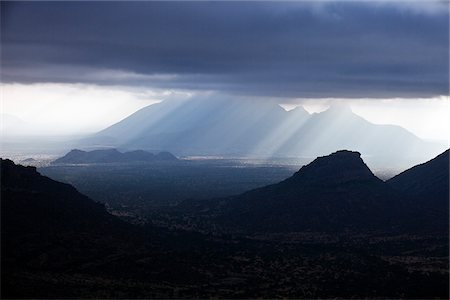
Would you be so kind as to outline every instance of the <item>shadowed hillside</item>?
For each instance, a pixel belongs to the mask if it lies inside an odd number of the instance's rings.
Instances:
[[[412,199],[412,205],[418,207],[418,212],[415,217],[421,219],[436,230],[442,230],[448,234],[449,218],[449,150],[447,150],[426,163],[415,166],[388,180],[387,183],[395,189],[407,194]]]
[[[281,232],[310,230],[315,231],[340,231],[347,230],[354,231],[387,230],[395,232],[403,226],[402,222],[406,220],[412,209],[406,205],[405,196],[391,188],[388,184],[375,177],[362,160],[358,152],[344,151],[339,151],[327,156],[318,158],[311,163],[303,167],[291,177],[279,183],[250,191],[238,196],[210,201],[186,202],[181,204],[181,210],[186,209],[210,216],[214,215],[219,223],[225,226],[237,227],[244,231],[262,231]]]
[[[242,228],[229,234],[216,233],[211,235],[177,229],[159,229],[150,224],[139,226],[128,224],[107,213],[103,206],[82,195],[69,185],[56,182],[37,173],[35,168],[19,166],[8,160],[1,160],[2,298],[257,298],[287,297],[292,298],[364,298],[368,297],[409,298],[448,298],[448,245],[443,237],[403,233],[397,236],[389,212],[382,220],[385,224],[368,217],[367,211],[372,210],[379,217],[378,205],[373,202],[383,196],[396,195],[384,190],[385,184],[372,175],[356,152],[340,151],[328,157],[319,158],[282,183],[246,193],[218,205],[228,218],[242,212],[247,219],[235,224],[252,230],[297,229],[312,228],[317,231],[289,232],[280,235],[267,233],[247,237],[240,235]],[[332,195],[318,194],[317,199],[297,197],[308,190],[316,193],[319,186],[325,191],[333,189],[336,204],[332,204]],[[201,213],[210,215],[210,220],[222,226],[224,222],[213,208],[209,211],[203,207]],[[283,217],[291,216],[288,222],[274,216],[266,207]],[[293,196],[302,204],[298,207],[288,200]],[[356,235],[346,231],[360,224]],[[367,191],[374,192],[375,196],[365,199]],[[253,225],[257,216],[259,224],[267,223],[271,225]],[[179,228],[185,227],[182,222],[174,225]],[[308,212],[316,215],[305,219]],[[279,204],[286,205],[287,209],[280,209]],[[363,217],[353,219],[358,212]],[[339,231],[329,229],[334,225]]]

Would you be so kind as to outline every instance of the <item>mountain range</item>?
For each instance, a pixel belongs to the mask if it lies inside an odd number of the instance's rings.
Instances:
[[[375,177],[362,160],[358,152],[343,150],[315,160],[284,181],[232,197],[199,201],[185,201],[176,208],[175,213],[183,212],[182,220],[208,226],[228,228],[232,233],[208,235],[184,231],[157,229],[152,225],[138,226],[127,223],[108,213],[103,205],[96,203],[69,185],[54,181],[38,173],[35,168],[16,165],[10,160],[1,160],[1,196],[2,298],[255,298],[259,297],[348,298],[448,298],[448,223],[439,218],[448,217],[448,151],[429,162],[413,168],[385,183]],[[305,241],[300,234],[296,239],[270,240],[270,233],[282,232],[293,235],[297,230],[307,235]],[[265,239],[246,238],[247,233],[266,233]],[[435,209],[443,209],[440,215],[434,213]]]
[[[117,163],[140,162],[170,161],[176,161],[177,159],[175,156],[168,152],[162,152],[155,154],[141,150],[130,151],[122,153],[115,149],[108,149],[88,151],[84,151],[76,149],[73,149],[65,155],[53,161],[52,164],[77,164],[100,163]]]
[[[111,146],[126,149],[142,149],[152,151],[169,151],[177,155],[211,155],[267,157],[292,157],[305,156],[314,157],[327,154],[339,149],[352,149],[361,153],[366,157],[376,157],[392,162],[399,159],[417,158],[414,163],[436,155],[445,149],[442,146],[424,141],[402,127],[394,125],[376,125],[353,113],[348,106],[336,105],[323,112],[310,114],[300,106],[288,112],[276,103],[264,101],[246,101],[193,99],[181,101],[165,101],[145,107],[130,116],[83,141],[86,146]]]

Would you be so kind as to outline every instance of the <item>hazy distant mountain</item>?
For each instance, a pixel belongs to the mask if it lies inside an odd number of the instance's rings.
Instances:
[[[90,151],[84,151],[75,149],[72,150],[64,156],[53,161],[54,164],[75,164],[98,163],[108,163],[131,162],[142,162],[165,161],[176,161],[177,159],[175,156],[168,152],[162,152],[155,154],[142,150],[138,150],[122,153],[115,149],[96,150]]]
[[[435,155],[444,149],[443,148],[423,141],[408,131],[399,126],[391,125],[377,125],[369,122],[352,112],[349,106],[331,106],[331,108],[321,113],[313,114],[309,120],[295,132],[287,142],[280,146],[278,153],[289,156],[303,155],[310,156],[326,155],[339,149],[352,149],[359,152],[368,157],[380,157],[402,159],[409,157]]]
[[[96,142],[111,141],[113,145],[119,145],[124,148],[154,150],[166,149],[176,154],[234,154],[251,153],[265,137],[285,117],[286,113],[281,107],[275,104],[264,102],[213,100],[192,100],[190,101],[166,101],[146,107],[118,123],[100,132],[92,140]]]
[[[316,159],[311,163],[303,167],[291,177],[279,183],[250,191],[238,196],[207,201],[186,201],[179,206],[179,210],[195,215],[213,217],[211,222],[229,228],[246,231],[261,232],[320,231],[379,231],[398,232],[408,230],[417,230],[430,229],[442,231],[447,229],[442,224],[442,220],[448,217],[448,208],[436,219],[430,218],[429,212],[412,195],[393,189],[391,185],[378,179],[365,164],[358,153],[344,150]],[[413,175],[408,181],[412,183],[420,179]]]
[[[423,157],[431,157],[443,150],[441,146],[425,142],[403,128],[393,125],[375,125],[354,114],[349,107],[335,106],[324,112],[310,115],[301,106],[291,111],[286,111],[277,104],[263,101],[197,100],[184,101],[166,101],[146,107],[118,123],[102,131],[84,142],[92,146],[118,146],[129,149],[159,150],[164,149],[180,155],[230,155],[253,156],[313,156],[323,155],[341,149],[353,149],[360,152],[365,156],[393,159],[418,156]]]

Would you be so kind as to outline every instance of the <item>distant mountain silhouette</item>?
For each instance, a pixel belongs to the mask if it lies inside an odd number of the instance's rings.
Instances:
[[[89,152],[76,149],[72,150],[64,156],[53,161],[54,164],[75,164],[98,163],[108,163],[131,162],[141,162],[164,161],[176,161],[177,159],[175,156],[168,152],[162,152],[155,154],[146,151],[140,150],[131,151],[123,153],[119,152],[117,149],[95,150]]]
[[[278,104],[264,102],[215,100],[201,100],[179,101],[166,101],[146,107],[118,123],[100,132],[90,140],[95,143],[112,142],[113,145],[119,145],[129,149],[142,149],[154,151],[162,148],[178,154],[232,154],[248,152],[254,147],[272,130],[273,126],[282,120],[286,113]]]
[[[24,162],[33,162],[37,161],[33,158],[27,158],[22,161]]]
[[[368,157],[381,157],[393,159],[405,159],[405,157],[423,156],[425,154],[431,155],[436,155],[442,148],[423,141],[408,131],[399,126],[393,125],[377,125],[369,122],[357,115],[353,113],[349,106],[341,105],[334,105],[324,112],[313,114],[303,126],[299,127],[297,131],[278,149],[278,153],[290,156],[304,155],[309,156],[314,156],[325,155],[339,149],[352,149],[359,152]]]
[[[337,149],[353,149],[367,156],[394,159],[419,156],[424,157],[431,157],[444,150],[441,146],[425,142],[403,128],[393,125],[375,125],[354,114],[348,106],[333,106],[325,112],[310,115],[301,106],[291,111],[286,111],[277,104],[265,101],[243,101],[194,99],[183,101],[166,101],[146,107],[84,141],[88,146],[109,146],[156,151],[164,148],[179,155],[230,155],[253,156],[281,156],[288,157],[325,155]]]

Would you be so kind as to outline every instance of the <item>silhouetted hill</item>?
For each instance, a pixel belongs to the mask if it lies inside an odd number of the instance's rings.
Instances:
[[[339,151],[330,155],[318,158],[311,163],[303,167],[291,177],[279,183],[250,191],[238,196],[209,202],[203,201],[197,203],[190,209],[200,211],[205,214],[216,215],[216,221],[227,227],[237,227],[243,230],[280,232],[299,231],[382,231],[388,230],[394,232],[402,226],[401,222],[409,212],[402,194],[394,190],[384,182],[374,176],[362,160],[358,152],[344,151]],[[187,201],[180,207],[193,205]],[[215,203],[214,207],[209,207],[210,203]]]
[[[449,192],[449,150],[446,151],[427,162],[413,167],[399,174],[387,181],[392,187],[410,194],[418,196],[430,196],[430,200],[437,198],[448,200]]]
[[[115,149],[95,150],[87,152],[81,150],[75,149],[72,150],[64,156],[53,161],[54,164],[75,164],[98,163],[108,163],[131,162],[141,162],[164,161],[176,161],[177,159],[175,156],[168,152],[162,152],[155,154],[145,151],[139,150],[122,153]]]
[[[291,179],[287,180],[288,183],[298,185],[312,184],[317,185],[337,185],[357,181],[361,182],[366,181],[370,181],[379,182],[379,181],[366,165],[360,157],[360,153],[346,150],[340,150],[328,156],[319,157],[309,164],[301,168]]]
[[[125,247],[130,234],[131,226],[108,213],[103,205],[95,202],[80,193],[70,185],[54,181],[39,174],[34,167],[26,167],[15,165],[11,160],[1,160],[1,187],[2,199],[1,203],[2,241],[2,261],[7,263],[22,264],[37,263],[42,258],[34,257],[33,253],[48,247],[54,247],[60,249],[48,255],[46,260],[49,266],[74,263],[78,260],[88,260],[101,248]]]
[[[145,245],[142,234],[132,226],[107,213],[103,205],[95,202],[80,193],[70,185],[54,181],[39,174],[34,167],[26,167],[15,165],[12,161],[1,159],[1,204],[2,296],[26,295],[33,287],[20,287],[20,280],[15,277],[24,272],[56,272],[86,266],[109,256],[119,257],[131,251],[137,251]]]
[[[444,149],[439,145],[425,142],[401,127],[393,125],[379,125],[373,124],[353,113],[349,107],[341,106],[334,106],[324,112],[311,115],[300,106],[291,111],[286,111],[276,104],[265,101],[244,101],[201,99],[194,99],[186,101],[166,101],[143,108],[134,114],[89,138],[83,142],[88,145],[121,147],[154,151],[165,149],[179,155],[227,155],[279,157],[318,156],[327,154],[339,149],[353,149],[373,158],[379,158],[382,162],[397,163],[400,159],[415,164],[425,157],[432,157]]]
[[[437,200],[433,200],[432,192],[421,194],[418,190],[410,193],[394,189],[391,185],[378,179],[363,162],[358,152],[339,151],[330,155],[318,158],[311,163],[303,167],[291,177],[279,183],[250,191],[238,196],[207,201],[188,200],[180,204],[179,209],[198,216],[214,217],[208,221],[235,230],[259,232],[322,231],[348,231],[411,232],[424,231],[443,232],[447,230],[445,223],[448,218],[448,197],[444,196]],[[436,184],[436,194],[448,196],[448,188],[443,181],[445,170],[436,171],[436,176],[442,179],[439,183],[429,179],[430,186]]]
[[[9,298],[116,298],[124,297],[129,298],[159,298],[173,295],[172,285],[190,284],[203,278],[199,265],[211,267],[195,257],[190,257],[189,250],[203,244],[203,240],[191,235],[176,235],[158,230],[149,225],[145,228],[129,224],[108,213],[103,205],[96,203],[80,193],[70,185],[54,181],[38,173],[35,167],[24,167],[2,159],[1,166],[1,295],[2,299]]]
[[[431,223],[441,221],[438,227],[448,230],[449,208],[449,149],[442,153],[428,162],[415,166],[388,180],[387,183],[394,188],[408,195],[414,199],[414,205],[418,206],[421,211],[426,214]]]

